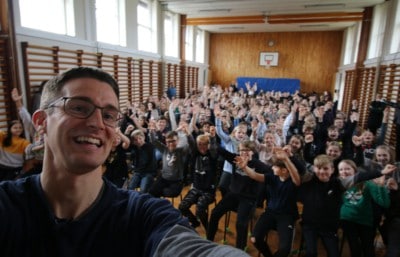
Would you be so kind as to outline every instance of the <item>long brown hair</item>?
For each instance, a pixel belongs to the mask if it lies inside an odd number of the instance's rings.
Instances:
[[[13,120],[8,123],[7,132],[6,136],[4,138],[2,143],[3,147],[8,147],[12,145],[12,140],[13,134],[12,136],[11,128],[16,124],[22,124],[20,120]],[[23,132],[20,136],[20,137],[24,138],[24,134]]]

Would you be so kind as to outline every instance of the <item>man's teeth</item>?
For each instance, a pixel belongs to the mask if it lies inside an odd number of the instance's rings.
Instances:
[[[87,137],[78,137],[77,140],[78,142],[83,143],[88,143],[93,144],[99,146],[101,145],[101,143],[99,139]]]

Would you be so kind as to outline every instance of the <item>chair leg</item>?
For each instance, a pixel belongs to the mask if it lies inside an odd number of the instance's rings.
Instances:
[[[229,232],[229,227],[230,219],[231,211],[228,211],[225,215],[225,222],[224,226],[225,224],[224,231],[223,242],[224,244],[228,241],[226,241],[226,235],[228,230]]]

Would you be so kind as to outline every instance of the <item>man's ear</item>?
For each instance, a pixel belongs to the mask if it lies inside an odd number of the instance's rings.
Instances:
[[[37,131],[42,128],[43,132],[46,132],[46,122],[45,122],[47,118],[47,113],[43,110],[36,110],[32,116],[32,121],[34,126]]]

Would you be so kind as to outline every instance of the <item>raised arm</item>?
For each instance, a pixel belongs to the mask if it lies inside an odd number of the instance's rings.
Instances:
[[[293,182],[296,186],[298,186],[302,183],[301,182],[300,176],[296,167],[291,160],[288,153],[282,149],[278,148],[279,149],[274,149],[274,152],[276,156],[279,160],[283,161],[285,165],[289,172],[291,178]]]
[[[12,92],[11,93],[12,99],[14,102],[18,111],[20,117],[25,131],[28,132],[32,140],[35,136],[36,131],[32,122],[32,119],[30,114],[27,110],[23,105],[22,100],[22,95],[19,95],[19,93],[17,88],[13,88]]]
[[[340,179],[343,186],[347,189],[356,184],[364,181],[369,180],[380,177],[380,176],[389,174],[396,170],[396,166],[391,164],[387,164],[382,170],[382,167],[378,164],[371,162],[371,164],[366,171],[360,168],[360,169],[354,176],[350,176],[343,179]]]
[[[235,159],[235,164],[242,170],[251,178],[259,182],[264,182],[265,180],[265,176],[264,174],[258,173],[253,169],[249,167],[248,166],[248,159],[245,159],[247,158],[241,156],[237,156]]]
[[[120,137],[121,141],[121,145],[123,149],[128,149],[130,145],[130,140],[125,134],[121,132],[120,127],[118,127],[117,129],[116,127],[116,132],[118,137]]]

